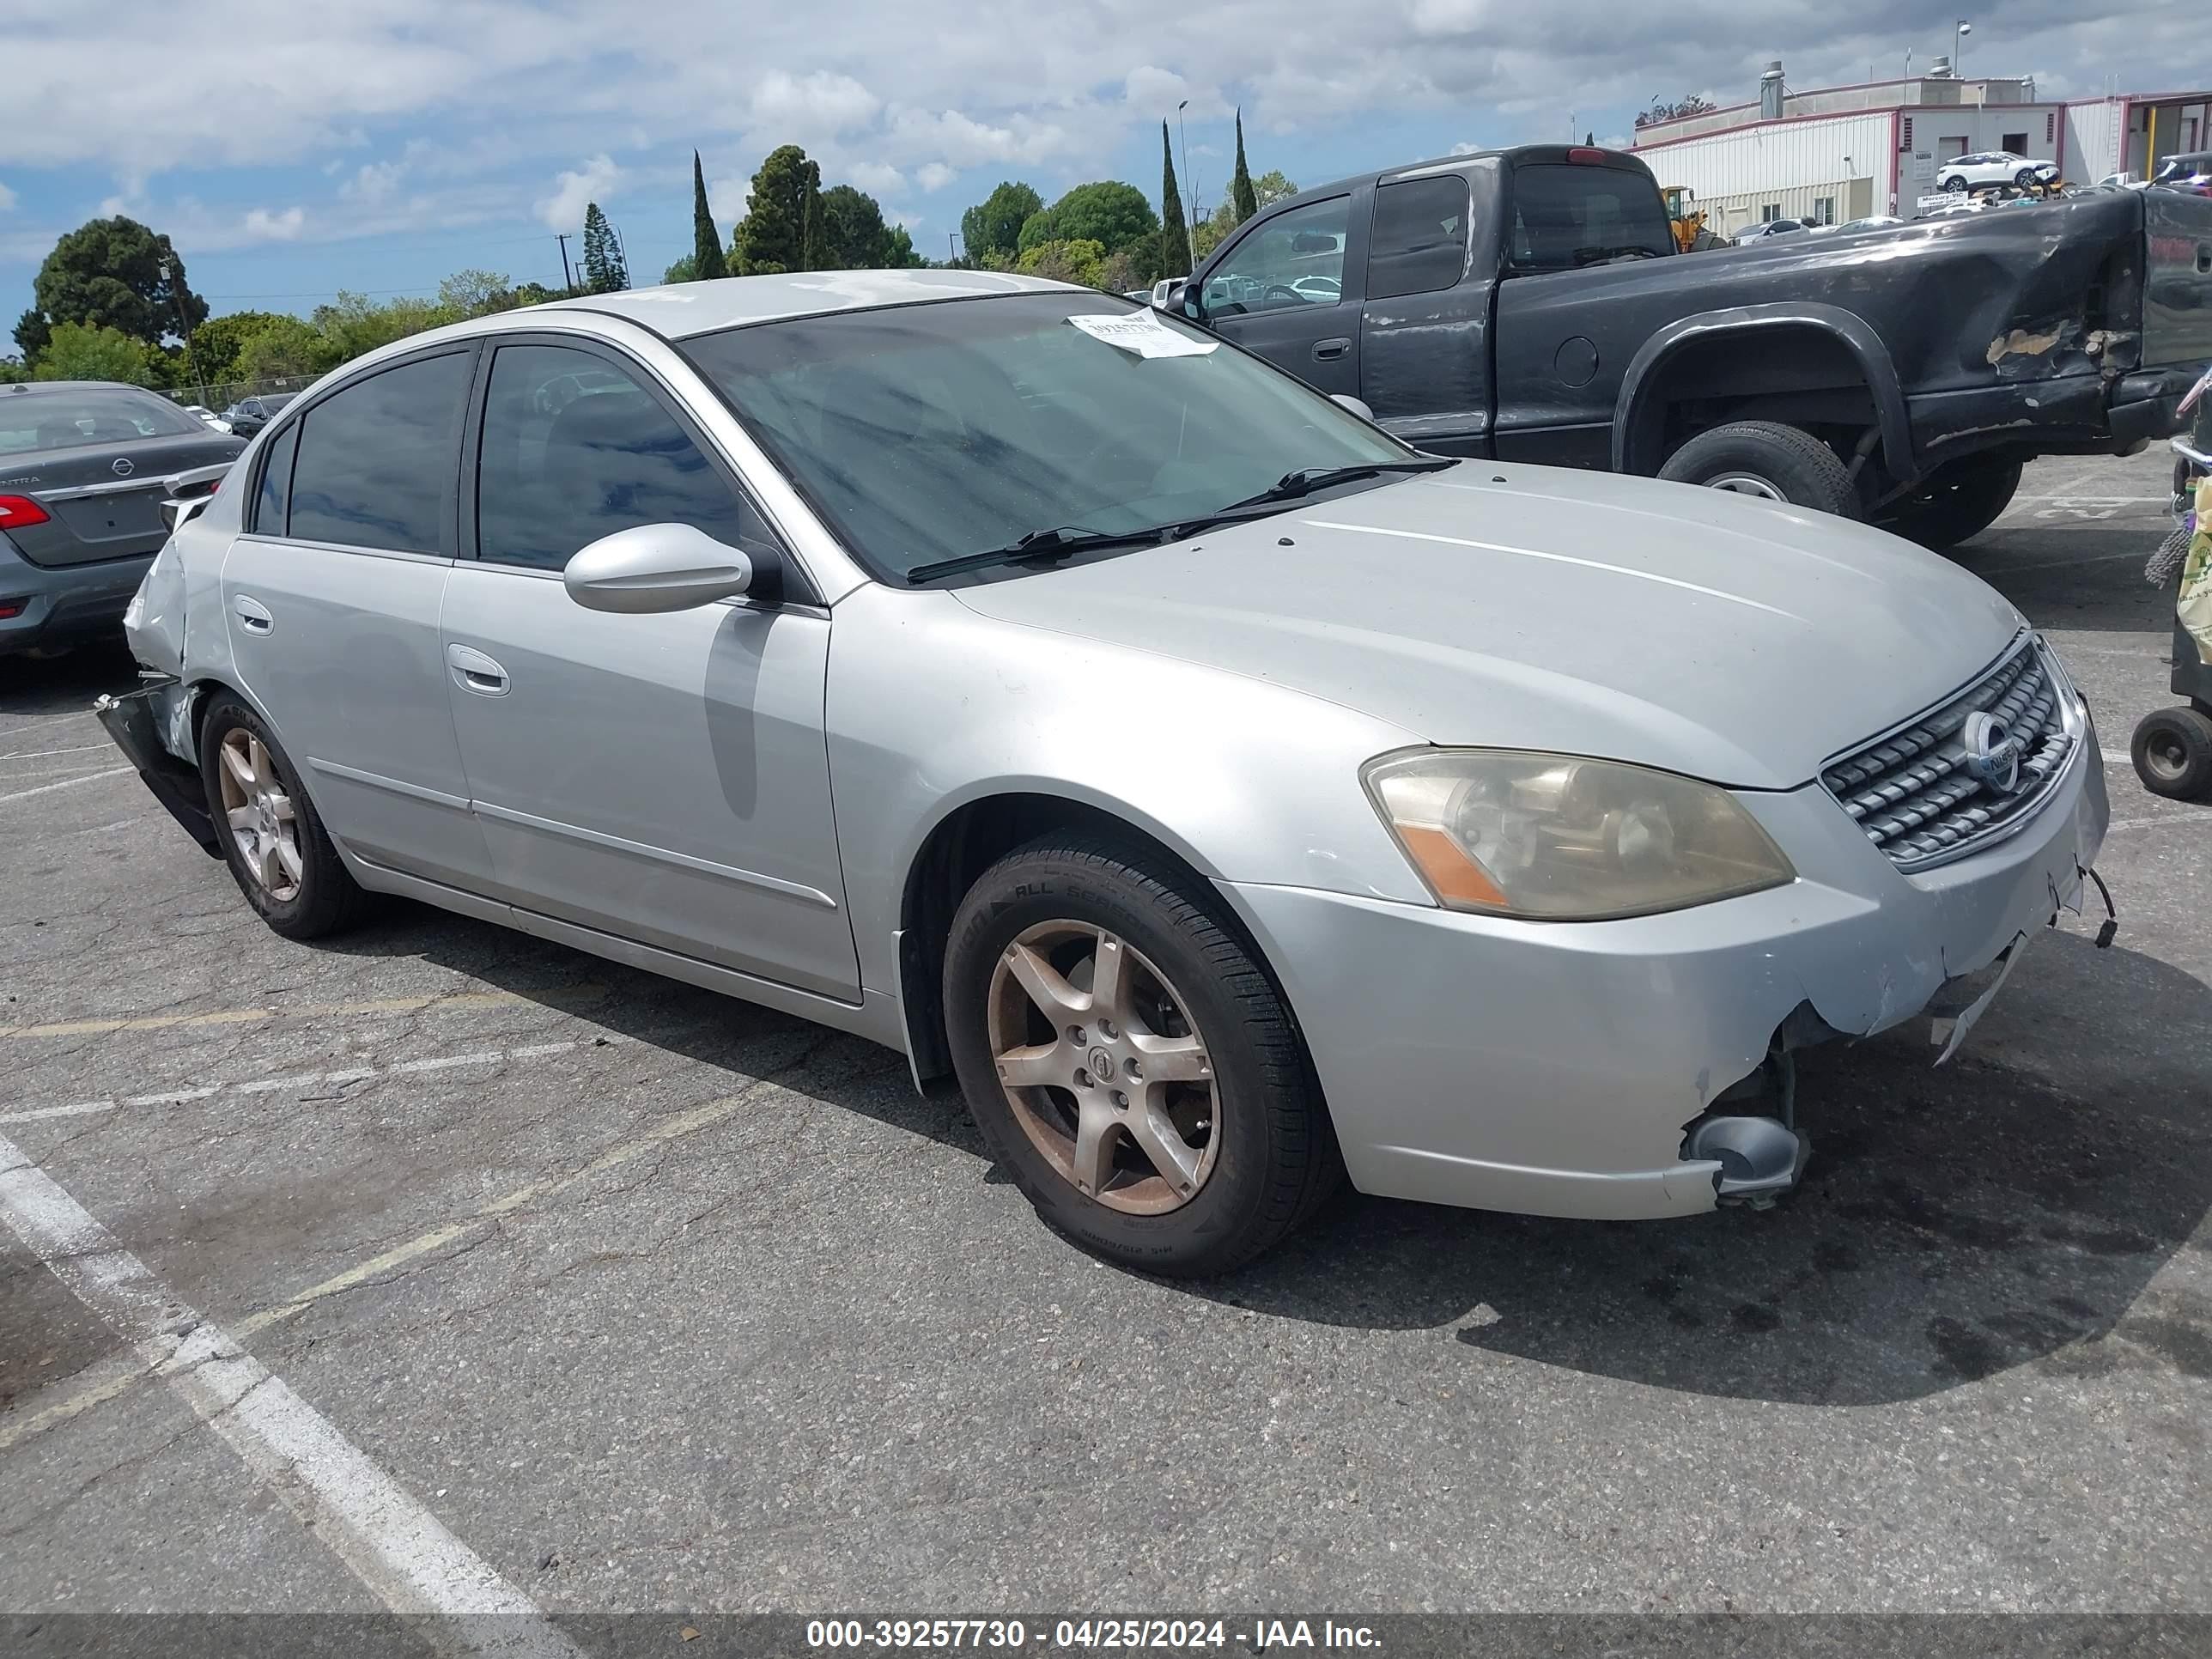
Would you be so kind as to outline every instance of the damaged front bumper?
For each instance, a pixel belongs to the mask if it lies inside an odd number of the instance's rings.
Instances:
[[[94,714],[131,763],[155,798],[210,856],[220,858],[223,855],[211,817],[204,782],[198,770],[172,753],[168,742],[189,720],[188,690],[175,679],[161,678],[124,696],[101,696],[94,704]]]
[[[2110,816],[2094,731],[2086,729],[2059,780],[2016,833],[1966,858],[1909,876],[1890,863],[1820,787],[1739,797],[1789,853],[1800,875],[1791,885],[1665,915],[1592,923],[1531,923],[1283,886],[1224,885],[1279,975],[1310,1047],[1353,1183],[1368,1194],[1530,1213],[1626,1220],[1705,1212],[1725,1195],[1762,1199],[1796,1182],[1804,1152],[1758,1129],[1710,1130],[1757,1077],[1772,1082],[1793,1048],[1828,1036],[1870,1036],[1923,1012],[1948,985],[1986,969],[2078,898]]]

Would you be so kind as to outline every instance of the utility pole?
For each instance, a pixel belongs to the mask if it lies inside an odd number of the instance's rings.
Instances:
[[[557,233],[556,239],[560,244],[564,271],[564,283],[568,293],[573,296],[576,290],[573,273],[566,246],[567,233]]]
[[[181,339],[184,345],[189,368],[199,392],[200,407],[210,408],[207,387],[200,374],[190,337],[191,333],[179,293],[172,287],[171,292],[179,324]],[[166,287],[170,284],[172,267],[165,259],[158,266],[159,276]]]

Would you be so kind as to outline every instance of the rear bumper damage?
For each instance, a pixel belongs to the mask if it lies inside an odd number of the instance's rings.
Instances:
[[[1895,868],[1820,787],[1740,797],[1790,854],[1801,878],[1789,886],[1668,915],[1583,925],[1528,923],[1301,889],[1233,884],[1225,888],[1279,975],[1308,1041],[1354,1184],[1370,1194],[1532,1213],[1621,1220],[1698,1213],[1724,1200],[1763,1201],[1796,1184],[1808,1151],[1790,1094],[1796,1049],[1832,1037],[1870,1036],[1967,993],[2078,896],[2108,821],[2101,757],[2088,733],[2043,805],[2016,833],[1982,852],[1910,877]]]
[[[102,696],[94,704],[94,714],[158,800],[210,857],[222,857],[221,845],[213,825],[204,781],[198,770],[172,754],[164,738],[189,716],[188,690],[179,681],[165,679],[121,696]]]

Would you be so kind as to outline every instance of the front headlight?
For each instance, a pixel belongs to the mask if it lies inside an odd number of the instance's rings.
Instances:
[[[1408,857],[1442,904],[1453,908],[1542,920],[1599,920],[1670,910],[1787,884],[1795,870],[1763,828],[1723,788],[1668,773],[1625,763],[1531,751],[1431,749],[1380,757],[1362,769],[1368,791]]]

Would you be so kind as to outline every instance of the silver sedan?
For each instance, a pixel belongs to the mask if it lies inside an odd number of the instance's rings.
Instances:
[[[1418,453],[1373,422],[1179,319],[1086,290],[988,273],[915,270],[761,277],[601,296],[457,324],[351,363],[288,407],[154,565],[131,621],[153,686],[102,711],[143,775],[281,934],[315,938],[399,893],[858,1032],[908,1054],[918,1082],[954,1073],[994,1154],[1047,1220],[1111,1259],[1168,1274],[1224,1271],[1278,1241],[1347,1175],[1364,1192],[1562,1216],[1649,1218],[1772,1200],[1805,1166],[1792,1054],[1807,1042],[1880,1030],[1997,977],[2083,882],[2107,818],[2095,735],[2061,664],[1999,595],[1940,558],[1864,527],[1716,490]]]

